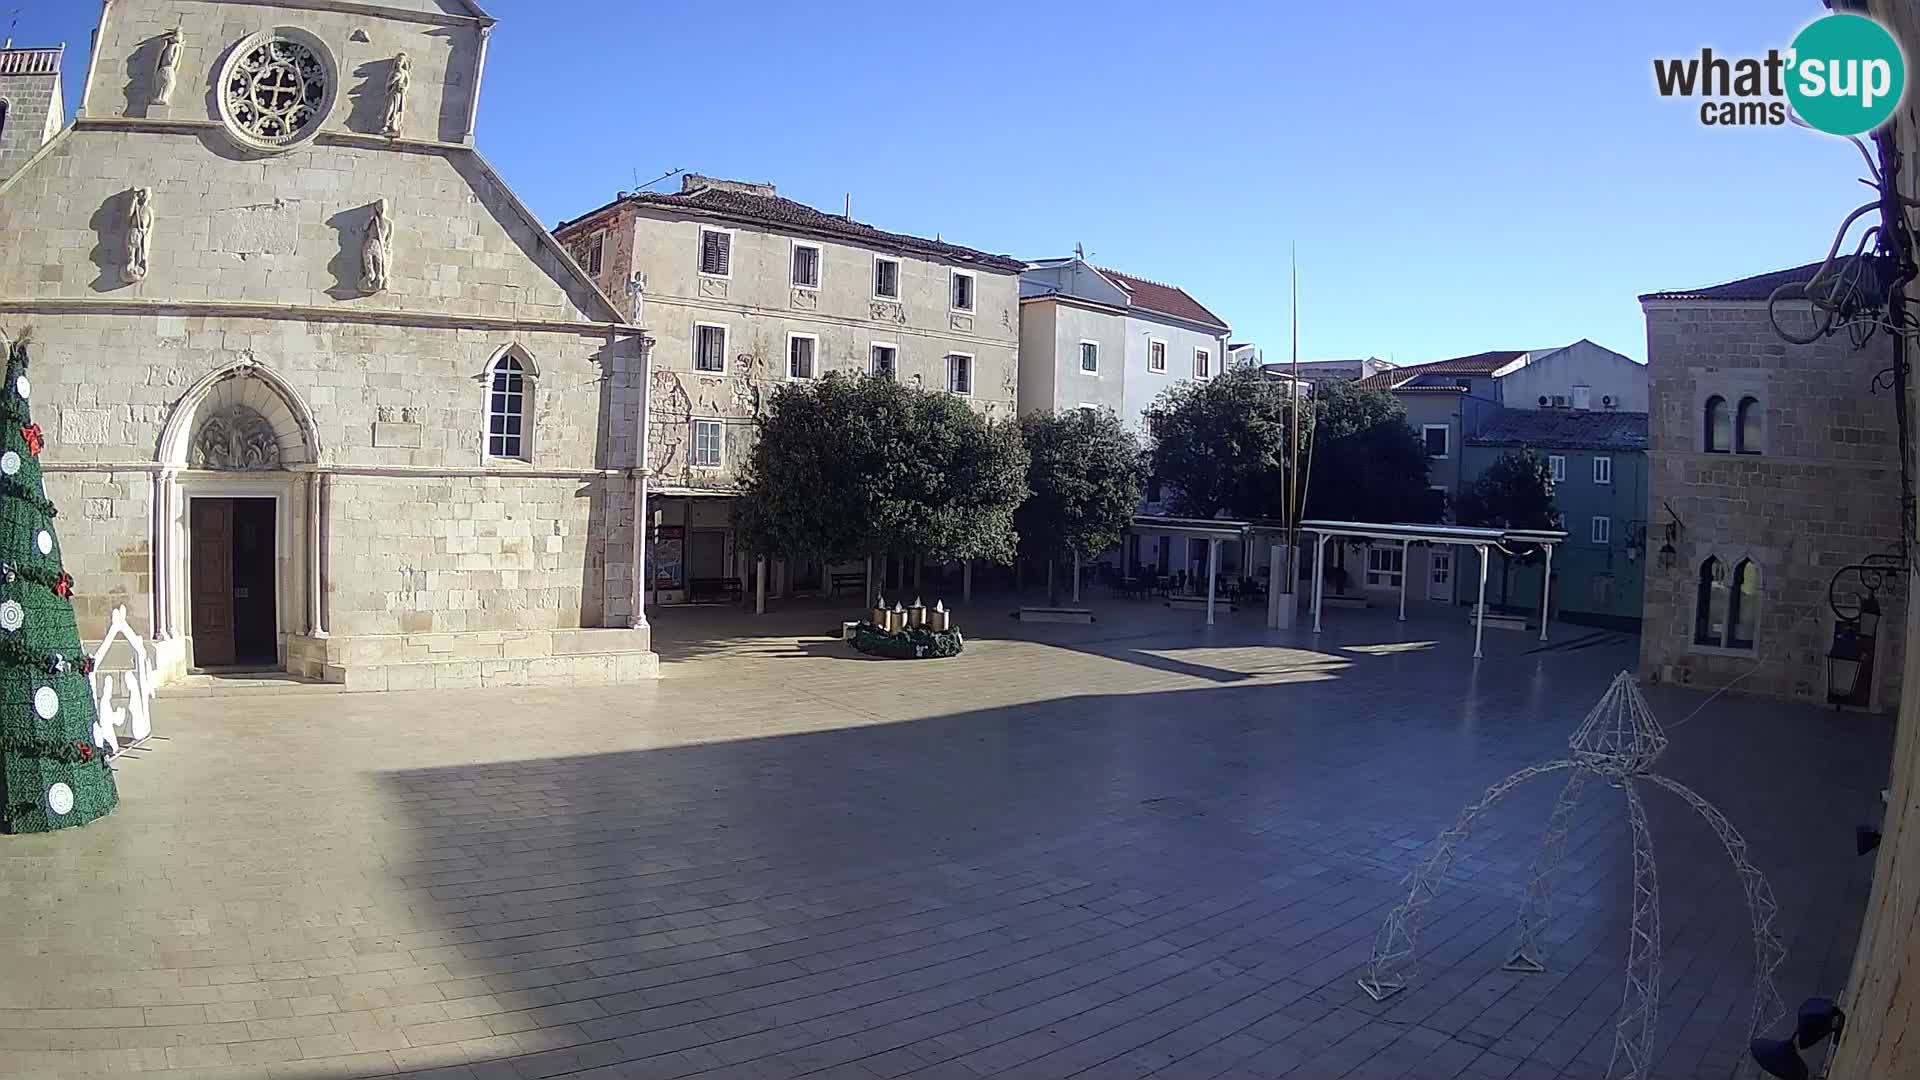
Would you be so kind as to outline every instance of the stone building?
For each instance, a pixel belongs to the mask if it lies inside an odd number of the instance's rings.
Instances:
[[[5,48],[0,48],[0,183],[12,176],[59,131],[65,113],[61,76],[64,47],[44,48],[13,48],[10,39]]]
[[[777,386],[834,371],[874,372],[964,397],[990,419],[1015,416],[1020,261],[937,240],[889,232],[782,197],[773,185],[685,175],[679,193],[633,192],[558,227],[556,233],[599,284],[654,335],[649,436],[652,469],[650,516],[656,523],[651,594],[660,604],[733,596],[750,578],[752,554],[737,544],[729,520],[736,470],[749,454],[754,423]],[[769,568],[770,595],[830,587],[829,569],[811,560],[783,560]]]
[[[1810,280],[1817,263],[1699,289],[1651,293],[1640,298],[1647,317],[1651,408],[1649,437],[1648,558],[1640,665],[1643,677],[1715,689],[1739,679],[1733,690],[1825,704],[1830,691],[1827,658],[1836,627],[1827,592],[1837,573],[1871,555],[1899,552],[1901,540],[1898,442],[1891,396],[1871,390],[1877,377],[1894,363],[1890,338],[1878,333],[1860,350],[1842,333],[1803,347],[1790,344],[1774,332],[1766,300],[1780,285]],[[1896,579],[1885,582],[1866,705],[1878,711],[1898,706],[1904,643],[1904,585]],[[1842,582],[1847,593],[1862,585],[1856,576]]]
[[[474,150],[475,113],[491,18],[469,3],[438,0],[236,2],[153,0],[104,5],[76,120],[0,188],[0,327],[34,339],[34,411],[47,432],[49,495],[66,510],[61,532],[83,635],[100,635],[116,605],[155,641],[162,669],[257,663],[369,689],[631,679],[656,670],[633,586],[638,415],[645,341]]]

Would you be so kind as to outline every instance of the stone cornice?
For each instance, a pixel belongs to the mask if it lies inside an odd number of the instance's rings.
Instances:
[[[340,129],[324,129],[313,137],[316,144],[354,146],[371,149],[407,151],[425,153],[474,153],[474,147],[465,143],[383,136]],[[69,127],[80,130],[109,130],[177,134],[197,134],[207,131],[225,131],[225,125],[218,120],[202,118],[77,117]],[[271,157],[276,155],[256,151],[260,157]]]
[[[0,298],[0,311],[28,314],[51,314],[218,317],[392,325],[456,330],[463,329],[571,333],[594,337],[638,337],[646,334],[645,328],[631,324],[502,317],[432,311],[333,307],[216,301],[157,300],[68,297],[60,298]]]
[[[432,12],[377,3],[351,0],[202,0],[205,2],[337,12],[401,21],[450,26],[491,27],[496,20],[484,14],[464,15],[447,12]],[[479,11],[469,4],[470,10]]]

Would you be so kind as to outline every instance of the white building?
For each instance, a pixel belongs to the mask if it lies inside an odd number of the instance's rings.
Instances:
[[[1146,443],[1145,412],[1160,394],[1180,381],[1209,379],[1221,371],[1232,350],[1229,325],[1181,288],[1095,266],[1077,256],[1032,262],[1020,279],[1019,412],[1093,407],[1111,409]],[[1164,573],[1205,566],[1207,541],[1162,537],[1130,537],[1124,565],[1155,567]],[[1158,491],[1150,486],[1142,511],[1163,513]],[[1257,347],[1237,346],[1244,361],[1258,362]]]

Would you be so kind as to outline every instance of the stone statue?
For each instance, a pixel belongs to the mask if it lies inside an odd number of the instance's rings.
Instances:
[[[209,418],[200,428],[190,450],[189,463],[192,468],[226,471],[269,470],[281,468],[281,455],[277,437],[270,422],[257,412],[243,405],[236,405],[225,412]]]
[[[406,53],[400,52],[394,57],[386,85],[385,113],[381,132],[390,138],[401,135],[404,119],[405,100],[411,81],[411,59]]]
[[[167,105],[177,82],[177,71],[182,48],[182,33],[177,27],[167,32],[157,60],[153,103],[161,105]]]
[[[126,244],[126,263],[122,272],[124,282],[130,284],[143,280],[147,273],[152,230],[154,226],[154,214],[152,204],[152,189],[148,187],[135,187],[133,191],[127,219]]]
[[[392,254],[393,227],[387,200],[383,198],[375,201],[366,226],[362,249],[362,275],[360,284],[363,291],[373,293],[385,290],[389,285]]]

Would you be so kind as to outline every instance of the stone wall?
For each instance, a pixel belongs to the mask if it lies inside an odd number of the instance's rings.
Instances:
[[[645,632],[628,633],[637,422],[644,363],[639,335],[464,141],[480,25],[457,4],[410,0],[381,7],[319,4],[167,2],[109,7],[85,114],[0,194],[0,235],[10,239],[0,270],[0,330],[34,335],[34,413],[48,434],[49,493],[64,509],[60,524],[83,634],[99,633],[112,606],[126,603],[136,628],[186,661],[190,630],[191,500],[224,497],[275,498],[280,653],[295,669],[372,688],[587,678],[651,667]],[[212,99],[214,74],[236,40],[284,25],[330,49],[344,81],[316,139],[275,154],[245,148],[227,132]],[[242,401],[271,422],[279,461],[238,472],[191,458],[187,448],[204,421]],[[525,448],[513,458],[486,454],[489,377],[495,358],[511,354],[526,372]],[[401,138],[375,138],[390,58],[402,48],[415,60]],[[185,41],[176,91],[163,113],[147,110],[158,38],[177,24]],[[394,231],[385,285],[367,288],[361,260],[369,215],[383,199]],[[132,189],[152,189],[145,276],[127,281]],[[540,647],[556,649],[557,664],[529,666]],[[425,663],[433,667],[387,676],[386,666]]]
[[[1738,691],[1824,704],[1827,688],[1825,654],[1832,639],[1833,618],[1825,597],[1835,571],[1869,554],[1897,550],[1900,534],[1899,474],[1893,405],[1890,395],[1870,391],[1875,375],[1893,363],[1889,339],[1880,334],[1863,350],[1854,350],[1843,335],[1808,346],[1792,346],[1773,332],[1763,303],[1647,301],[1650,391],[1649,548],[1641,658],[1642,675],[1713,689],[1739,678]],[[1695,596],[1701,564],[1711,555],[1727,566],[1752,558],[1761,568],[1759,629],[1753,649],[1731,649],[1695,644]],[[1732,407],[1751,394],[1764,409],[1760,454],[1706,453],[1703,446],[1705,404],[1716,393]],[[1875,707],[1889,710],[1898,703],[1904,642],[1905,585],[1895,582],[1881,600],[1884,608]],[[1675,566],[1663,570],[1657,555],[1674,515],[1680,523]]]
[[[0,50],[0,102],[5,104],[4,127],[0,127],[0,182],[4,182],[23,166],[65,122],[57,53],[50,50]],[[53,72],[40,73],[46,65],[49,53],[53,53]]]
[[[975,276],[975,311],[967,314],[951,311],[948,290],[953,263],[887,251],[901,262],[899,303],[871,297],[874,249],[814,236],[803,237],[738,223],[622,204],[562,232],[576,259],[583,259],[594,236],[604,237],[599,284],[657,339],[651,356],[650,439],[656,487],[732,491],[735,471],[751,451],[754,422],[786,377],[789,334],[816,335],[816,373],[869,371],[871,346],[880,342],[896,347],[896,377],[909,384],[937,390],[947,389],[946,356],[955,352],[973,355],[972,391],[966,400],[990,419],[1015,416],[1019,324],[1017,275],[967,267]],[[701,222],[732,231],[731,273],[725,280],[697,273]],[[695,419],[721,420],[727,436],[721,466],[715,470],[690,464]],[[726,371],[711,373],[694,369],[695,323],[718,324],[726,328]],[[821,247],[820,288],[795,290],[789,283],[794,240]],[[634,273],[645,275],[643,310],[635,312],[626,285]]]

